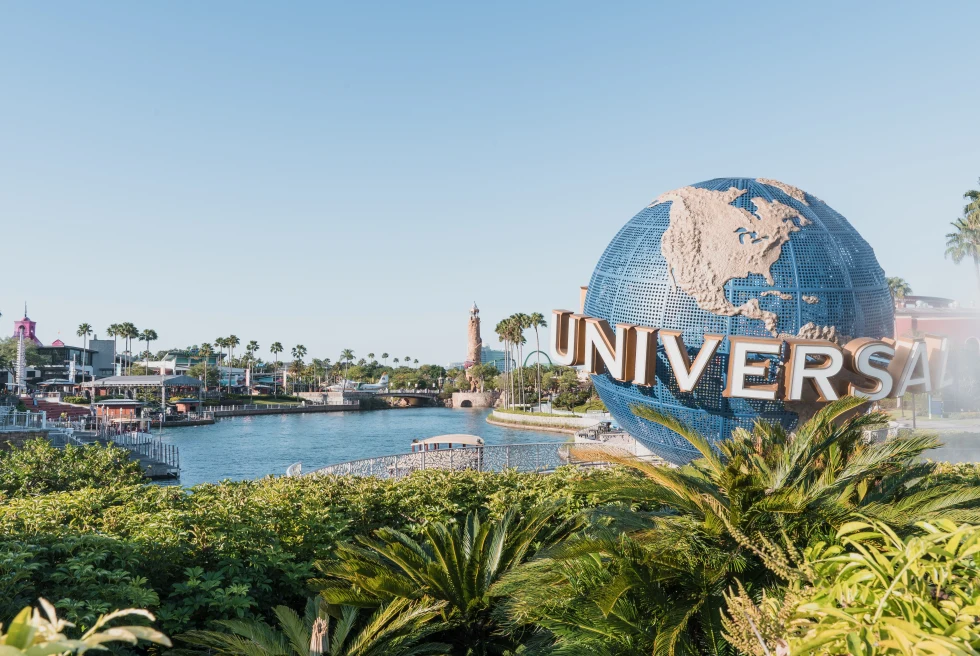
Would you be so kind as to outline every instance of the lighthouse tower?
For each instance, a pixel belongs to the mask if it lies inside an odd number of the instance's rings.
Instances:
[[[480,333],[480,324],[479,309],[474,301],[470,314],[468,329],[468,346],[465,367],[477,366],[481,364],[482,360],[481,352],[483,343]]]

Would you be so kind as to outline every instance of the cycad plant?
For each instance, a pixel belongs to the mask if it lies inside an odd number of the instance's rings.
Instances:
[[[317,599],[310,599],[303,617],[288,607],[278,606],[273,610],[279,626],[275,628],[259,620],[225,620],[216,622],[225,631],[193,631],[179,636],[184,642],[211,650],[222,656],[422,656],[447,653],[448,645],[425,640],[435,629],[425,624],[439,613],[440,605],[425,601],[396,600],[367,615],[363,610],[351,606],[329,607]]]
[[[437,523],[427,526],[420,541],[388,527],[377,531],[373,538],[357,537],[357,544],[339,546],[335,562],[317,564],[326,577],[318,582],[324,599],[334,605],[377,606],[399,600],[421,600],[429,598],[446,603],[441,612],[445,639],[462,647],[471,646],[473,654],[502,653],[514,647],[515,642],[500,632],[493,611],[494,598],[490,594],[490,587],[509,571],[526,560],[538,545],[558,542],[577,526],[577,522],[559,522],[556,527],[551,521],[557,509],[554,505],[541,505],[521,515],[513,508],[498,520],[482,521],[477,513],[471,512],[462,522],[452,525]]]
[[[625,455],[621,458],[603,456],[637,470],[637,478],[595,487],[586,482],[582,490],[618,504],[601,511],[601,519],[581,537],[540,553],[539,559],[504,579],[498,591],[508,594],[507,608],[513,623],[547,626],[560,647],[572,653],[595,640],[593,625],[580,619],[600,616],[606,621],[635,607],[645,619],[632,628],[629,622],[618,622],[621,642],[627,632],[636,643],[652,639],[653,654],[699,653],[726,654],[732,649],[723,638],[721,622],[725,591],[740,582],[752,592],[777,584],[779,579],[761,563],[755,544],[772,537],[802,548],[813,538],[830,535],[856,512],[906,531],[922,520],[978,521],[979,488],[962,486],[924,486],[922,480],[935,466],[919,458],[938,443],[934,436],[903,437],[880,443],[865,443],[863,429],[882,424],[886,417],[875,413],[856,414],[863,401],[846,397],[828,405],[794,432],[759,420],[752,430],[737,429],[728,439],[714,443],[676,419],[645,407],[633,407],[633,413],[683,435],[702,456],[684,467],[673,469],[640,462]],[[529,571],[551,582],[548,596]],[[610,576],[593,576],[592,563],[601,563]]]

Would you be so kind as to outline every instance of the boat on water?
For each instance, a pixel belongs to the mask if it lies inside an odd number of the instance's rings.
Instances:
[[[424,439],[422,440],[417,439],[413,440],[411,447],[411,453],[443,450],[457,448],[481,448],[485,445],[483,439],[477,436],[465,434],[448,434]]]

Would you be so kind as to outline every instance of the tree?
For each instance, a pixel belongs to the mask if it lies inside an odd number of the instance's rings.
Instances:
[[[972,259],[978,286],[980,286],[980,216],[970,215],[971,216],[958,219],[951,224],[955,230],[946,235],[947,239],[945,257],[952,259],[957,265],[966,258]]]
[[[284,348],[280,342],[276,341],[271,344],[270,351],[274,356],[275,362],[273,374],[274,388],[274,395],[278,395],[277,384],[278,360],[278,355],[283,352]]]
[[[260,349],[258,342],[255,340],[251,340],[246,347],[248,359],[250,376],[249,377],[250,384],[255,384],[252,380],[253,373],[253,366],[256,361],[255,354]]]
[[[79,325],[76,334],[78,336],[83,337],[83,349],[87,350],[88,338],[93,332],[92,327],[89,323],[83,323]],[[83,362],[80,364],[85,367],[84,356],[83,354]],[[91,364],[91,361],[88,363]],[[84,374],[83,377],[84,380]]]
[[[389,354],[387,353],[383,353],[381,354],[382,360],[385,366],[387,365],[387,360],[389,356]]]
[[[373,361],[375,357],[375,355],[373,352],[367,354],[367,358],[369,361]]]
[[[418,602],[399,600],[379,608],[367,618],[362,617],[363,610],[353,606],[329,607],[311,598],[303,618],[287,606],[277,606],[273,611],[279,625],[276,629],[258,620],[222,620],[216,621],[225,631],[192,631],[180,636],[182,640],[222,656],[422,656],[447,652],[446,645],[423,641],[436,630],[428,622],[438,616],[442,605],[427,600]]]
[[[978,521],[980,489],[966,485],[930,486],[924,480],[937,466],[922,459],[923,453],[939,443],[934,435],[915,435],[869,444],[863,440],[863,431],[887,421],[886,414],[854,414],[866,401],[847,397],[830,403],[792,434],[779,425],[760,421],[750,430],[737,428],[728,439],[713,443],[675,418],[644,406],[631,408],[638,417],[661,425],[689,441],[701,457],[676,470],[606,453],[604,458],[637,470],[644,477],[635,481],[583,485],[581,491],[596,493],[600,500],[637,504],[658,511],[650,515],[610,511],[608,527],[600,523],[583,538],[583,543],[535,564],[537,575],[516,586],[512,616],[533,622],[574,627],[580,618],[570,611],[607,603],[600,608],[637,606],[641,616],[652,617],[655,624],[654,653],[686,653],[697,645],[706,645],[710,654],[724,651],[721,621],[725,590],[740,584],[753,591],[777,585],[779,579],[760,559],[760,549],[774,539],[784,540],[791,548],[802,549],[812,539],[838,529],[856,513],[905,531],[920,521]],[[573,644],[590,639],[590,631],[567,628],[562,640]],[[594,562],[605,562],[606,573],[591,579],[584,574]],[[551,600],[543,597],[542,580],[556,581],[546,588]],[[645,634],[638,628],[632,637],[642,642]]]
[[[115,375],[115,366],[118,356],[116,353],[116,341],[117,337],[122,336],[122,329],[120,324],[113,323],[106,329],[106,334],[113,337],[114,344],[113,351],[114,355],[113,360],[113,366],[114,368],[113,375]]]
[[[396,367],[398,365],[400,361],[399,358],[395,358],[393,359],[393,363]]]
[[[419,364],[419,360],[418,359],[414,359],[413,362],[413,364],[417,365]]]
[[[907,295],[912,294],[912,289],[908,283],[903,278],[897,277],[888,277],[886,278],[890,293],[895,300],[902,299]]]
[[[222,362],[224,362],[224,350],[228,345],[228,340],[224,337],[219,337],[214,340],[215,345],[219,347],[218,360],[218,369],[219,373],[218,384],[218,390],[220,393],[222,384],[221,377]],[[230,382],[230,373],[228,378]]]
[[[234,349],[240,344],[240,340],[236,335],[232,334],[227,338],[225,343],[229,350],[229,390],[232,382],[232,373],[231,369],[235,366],[234,355]]]
[[[138,340],[145,342],[147,346],[145,355],[146,355],[144,367],[145,370],[149,371],[149,356],[150,342],[158,340],[158,335],[154,329],[145,329],[139,333]]]
[[[126,322],[120,325],[120,335],[125,339],[126,347],[126,352],[128,359],[128,367],[131,371],[132,365],[132,340],[139,337],[140,332],[132,322]]]
[[[203,379],[205,392],[208,387],[208,370],[210,367],[209,359],[213,354],[213,350],[210,343],[203,343],[197,352],[203,357]]]
[[[544,317],[541,313],[535,312],[529,316],[529,324],[534,330],[536,343],[535,347],[537,360],[536,367],[538,407],[539,412],[541,411],[542,389],[540,354],[539,328],[547,327],[547,323]]]
[[[344,381],[346,381],[348,377],[350,362],[352,362],[354,357],[354,351],[351,349],[343,349],[340,355],[340,361],[345,363]],[[346,382],[345,387],[346,389]]]

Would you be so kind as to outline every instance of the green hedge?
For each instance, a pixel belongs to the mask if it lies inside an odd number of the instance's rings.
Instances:
[[[66,396],[62,398],[63,402],[71,404],[81,404],[88,405],[89,401],[87,397],[81,396]]]
[[[189,489],[140,484],[86,461],[119,457],[116,448],[72,452],[62,466],[94,472],[66,482],[59,476],[35,490],[84,488],[35,496],[29,485],[11,485],[12,496],[0,501],[0,617],[9,617],[26,604],[43,596],[56,604],[69,621],[87,625],[108,608],[144,606],[157,613],[162,627],[171,634],[205,626],[209,620],[257,615],[281,603],[301,608],[315,559],[330,559],[337,543],[386,525],[416,534],[423,525],[436,520],[452,520],[476,508],[497,517],[510,507],[527,507],[543,499],[561,500],[563,516],[594,504],[597,499],[574,491],[574,482],[584,476],[598,478],[629,475],[608,470],[585,474],[566,468],[553,475],[425,471],[400,482],[351,477],[266,478],[262,480],[201,485]],[[40,459],[29,478],[43,476],[43,463],[59,459],[40,450],[21,459]]]

